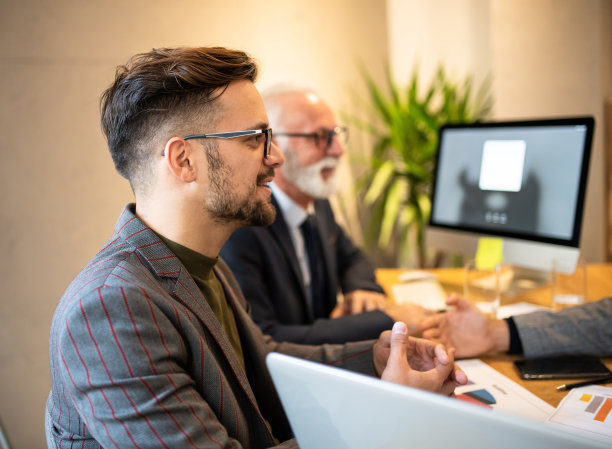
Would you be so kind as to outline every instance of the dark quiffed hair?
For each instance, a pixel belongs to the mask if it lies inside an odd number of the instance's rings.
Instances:
[[[107,139],[110,152],[117,171],[130,181],[133,189],[140,183],[145,182],[150,161],[155,153],[151,148],[151,143],[164,136],[159,133],[181,131],[198,116],[202,116],[212,109],[212,104],[231,82],[239,80],[255,81],[258,73],[256,62],[244,52],[220,47],[202,47],[198,48],[161,48],[133,56],[126,64],[117,68],[114,82],[101,96],[101,115],[102,127]]]

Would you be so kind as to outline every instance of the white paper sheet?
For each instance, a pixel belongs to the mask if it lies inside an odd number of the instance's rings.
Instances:
[[[468,385],[457,387],[455,393],[459,399],[522,416],[539,421],[544,421],[555,411],[553,407],[510,379],[480,360],[476,359],[459,360],[457,363],[467,374],[469,381]]]
[[[446,309],[446,301],[447,295],[437,279],[428,279],[415,280],[400,284],[394,284],[391,286],[395,302],[399,304],[406,303],[416,304],[430,310],[438,311]]]
[[[550,417],[548,421],[552,424],[568,430],[582,434],[604,441],[612,442],[612,388],[593,385],[570,390]]]

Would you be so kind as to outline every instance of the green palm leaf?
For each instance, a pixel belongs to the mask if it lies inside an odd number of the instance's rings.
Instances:
[[[439,128],[446,123],[460,123],[480,120],[490,112],[493,102],[490,92],[491,78],[487,77],[474,94],[474,82],[470,76],[458,82],[449,78],[441,64],[428,84],[423,86],[416,66],[409,78],[407,84],[403,86],[394,79],[390,65],[385,65],[383,83],[378,84],[363,65],[359,67],[366,86],[369,100],[367,104],[373,116],[366,120],[356,119],[349,121],[373,137],[372,156],[368,159],[369,171],[357,181],[357,188],[363,193],[363,200],[370,212],[370,219],[365,238],[377,244],[381,251],[388,252],[390,243],[394,238],[398,238],[397,252],[398,260],[407,260],[403,252],[416,250],[417,254],[424,254],[424,228],[431,212],[430,195],[433,169],[437,152]],[[419,260],[418,264],[424,267],[425,260]]]

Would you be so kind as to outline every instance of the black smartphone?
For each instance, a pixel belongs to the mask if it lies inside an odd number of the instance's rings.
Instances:
[[[524,360],[518,360],[513,362],[522,378],[531,380],[536,379],[587,378],[605,376],[612,374],[612,373],[599,359],[593,358],[586,358],[569,357],[565,358],[547,358]]]

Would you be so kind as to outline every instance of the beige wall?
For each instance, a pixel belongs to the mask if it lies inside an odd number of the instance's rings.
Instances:
[[[598,42],[612,30],[600,16],[611,13],[605,0],[457,0],[388,0],[389,14],[380,0],[225,0],[101,0],[94,2],[78,0],[0,0],[0,134],[1,150],[0,269],[0,416],[16,448],[38,448],[43,446],[42,411],[49,384],[47,348],[48,329],[55,304],[68,283],[107,238],[122,206],[132,198],[128,185],[115,174],[99,128],[98,99],[102,90],[110,83],[115,66],[134,53],[158,46],[191,45],[224,45],[245,49],[260,59],[262,68],[261,86],[289,78],[314,84],[336,108],[351,108],[347,89],[362,87],[354,62],[364,61],[374,73],[381,72],[381,63],[391,51],[395,69],[409,73],[416,55],[427,68],[443,59],[461,74],[473,72],[482,77],[490,70],[496,75],[496,116],[503,117],[582,113],[601,114],[597,96],[605,89],[610,93],[609,45],[607,55]],[[597,209],[602,206],[601,189],[603,164],[600,149],[592,181],[590,208],[595,243],[602,232]],[[595,146],[601,149],[601,134]],[[568,45],[570,51],[556,53]]]
[[[427,2],[420,0],[389,0],[390,51],[397,77],[407,77],[412,70],[414,61],[419,59],[424,75],[430,74],[441,61],[460,78],[472,73],[479,81],[489,74],[493,75],[494,119],[513,119],[583,115],[594,115],[596,124],[581,245],[587,261],[598,262],[606,260],[607,212],[607,158],[604,148],[604,101],[612,92],[611,48],[612,30],[612,6],[610,0],[435,0]]]
[[[225,45],[247,50],[261,61],[261,85],[287,78],[298,79],[317,87],[335,105],[345,104],[348,85],[358,84],[354,61],[359,59],[376,67],[386,55],[386,18],[377,0],[288,1],[256,0],[203,1],[199,0],[96,0],[0,0],[0,137],[2,156],[0,167],[1,208],[0,213],[0,296],[0,417],[15,448],[39,448],[43,446],[43,407],[50,384],[47,351],[49,326],[54,307],[69,282],[108,237],[123,205],[132,199],[128,184],[114,172],[99,126],[98,97],[111,80],[116,66],[135,53],[161,46],[190,45]]]

